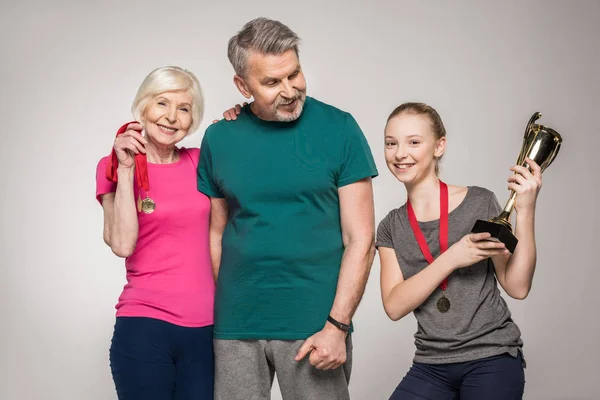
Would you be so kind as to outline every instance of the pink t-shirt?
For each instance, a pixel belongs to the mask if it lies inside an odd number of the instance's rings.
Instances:
[[[213,324],[213,308],[215,287],[209,250],[209,231],[210,199],[196,190],[196,170],[200,151],[196,148],[181,148],[179,161],[171,164],[148,164],[148,173],[150,185],[149,197],[156,202],[156,210],[152,214],[138,213],[139,229],[137,244],[133,254],[125,260],[127,282],[116,306],[118,316],[134,316],[155,318],[185,327],[201,327]],[[98,164],[96,176],[97,187],[96,196],[100,201],[100,195],[116,191],[116,184],[107,180],[105,174],[108,157],[103,157]],[[134,189],[136,200],[139,194],[136,183]],[[142,189],[142,200],[146,194]]]

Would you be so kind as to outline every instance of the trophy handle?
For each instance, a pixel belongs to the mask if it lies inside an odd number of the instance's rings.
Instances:
[[[526,126],[522,147],[516,163],[518,165],[523,165],[525,157],[535,137],[531,132],[537,133],[539,131],[540,127],[534,123],[543,115],[539,112],[535,112],[530,119]]]

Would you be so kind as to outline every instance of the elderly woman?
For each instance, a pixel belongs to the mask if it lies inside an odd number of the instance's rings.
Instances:
[[[137,123],[130,123],[121,128],[116,137],[112,154],[100,160],[97,170],[97,198],[104,209],[104,240],[117,256],[125,258],[127,282],[116,306],[116,320],[110,353],[110,364],[119,399],[213,399],[213,359],[212,336],[214,284],[209,249],[209,231],[210,199],[196,190],[196,171],[200,149],[177,147],[177,143],[199,126],[203,112],[203,98],[198,80],[192,73],[177,67],[163,67],[152,71],[142,83],[134,100],[132,110]]]

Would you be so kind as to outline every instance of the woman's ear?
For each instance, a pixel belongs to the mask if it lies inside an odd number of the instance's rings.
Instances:
[[[443,137],[437,141],[434,154],[437,159],[441,158],[444,154],[446,149],[446,139],[447,138]]]

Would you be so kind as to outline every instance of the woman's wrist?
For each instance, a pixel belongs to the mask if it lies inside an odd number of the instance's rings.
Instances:
[[[120,164],[119,165],[117,169],[117,174],[119,178],[128,179],[132,179],[134,175],[135,166],[127,167]]]

